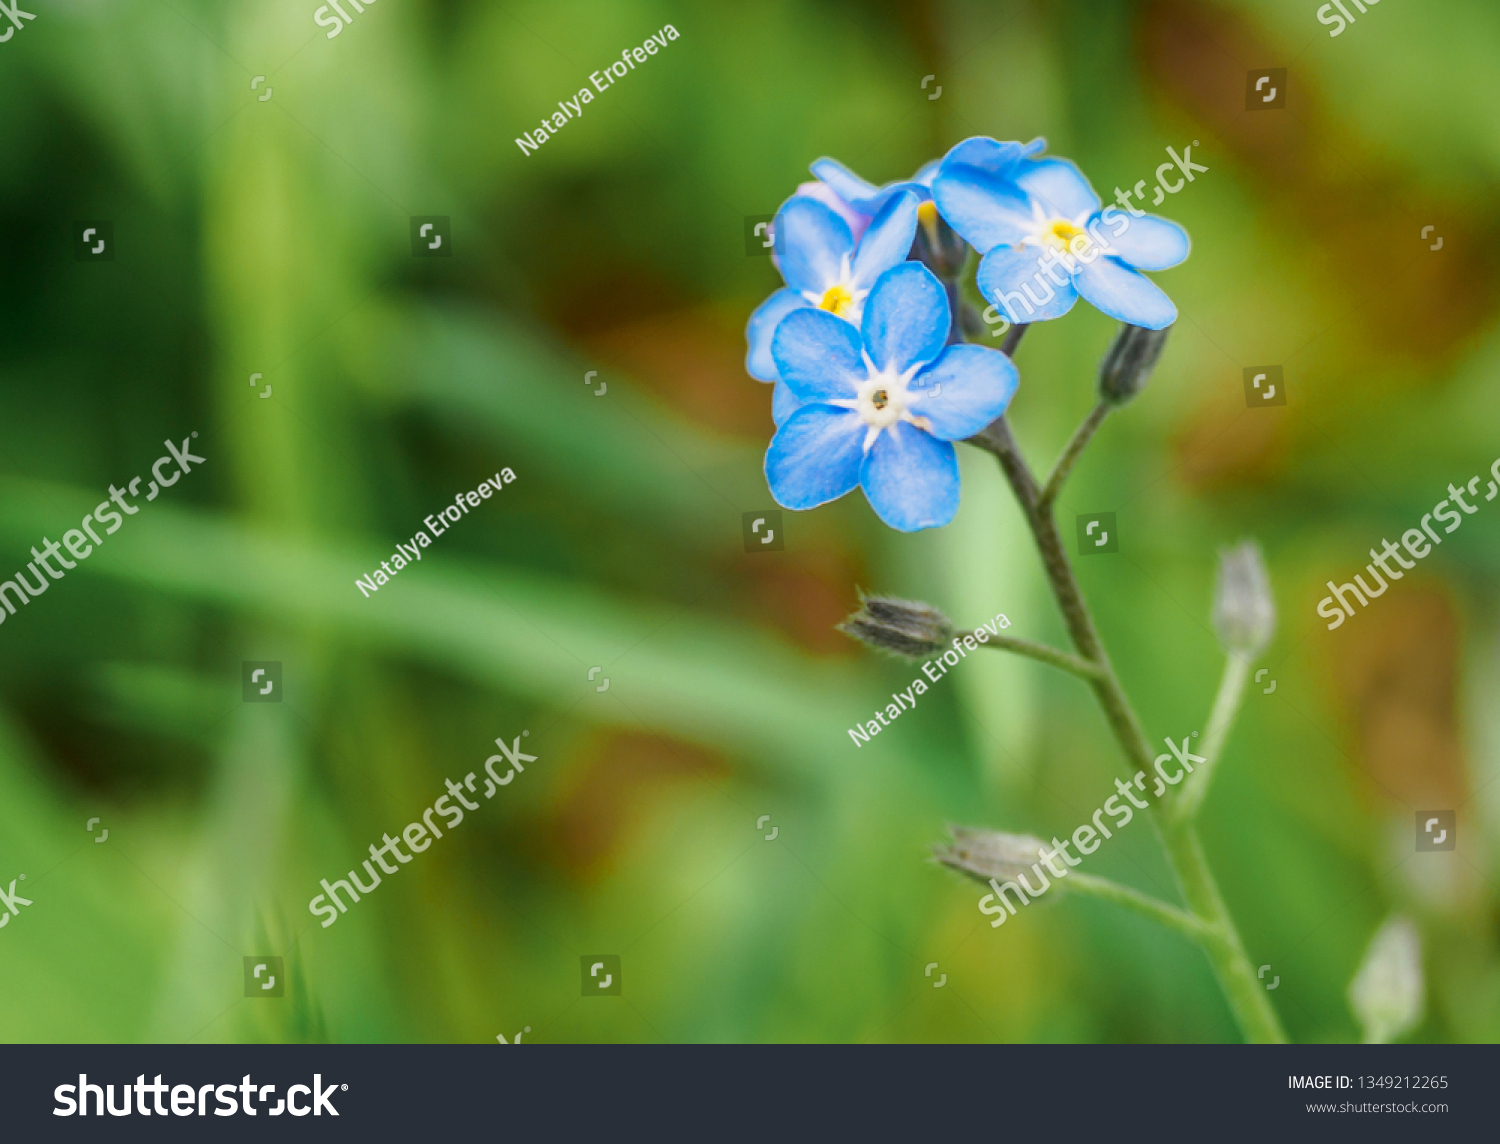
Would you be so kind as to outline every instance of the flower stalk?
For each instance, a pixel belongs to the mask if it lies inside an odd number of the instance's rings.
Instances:
[[[1078,459],[1111,409],[1109,402],[1101,400],[1075,432],[1054,467],[1038,498],[1038,507],[1043,510],[1049,510]]]
[[[1192,941],[1201,944],[1222,941],[1220,935],[1195,915],[1172,906],[1132,888],[1105,878],[1081,874],[1071,870],[1064,888],[1120,905],[1169,928]]]
[[[1096,631],[1059,534],[1051,508],[1002,415],[970,442],[995,454],[1033,533],[1049,583],[1077,653],[1097,670],[1089,681],[1114,735],[1135,770],[1151,773],[1153,752]],[[1285,1043],[1286,1036],[1247,955],[1209,867],[1191,818],[1152,814],[1195,927],[1173,926],[1197,942],[1209,959],[1243,1035],[1255,1043]],[[1227,734],[1237,700],[1220,716],[1221,736]],[[1085,435],[1066,469],[1053,470],[1064,478],[1089,438]]]
[[[810,166],[819,182],[805,185],[778,212],[773,231],[786,287],[763,302],[747,323],[747,371],[777,386],[772,404],[778,429],[766,456],[767,483],[779,505],[794,510],[812,509],[861,486],[879,518],[902,533],[943,526],[953,519],[960,503],[953,442],[964,440],[995,454],[1028,522],[1074,653],[1006,636],[982,641],[1070,672],[1089,684],[1137,780],[1152,773],[1154,752],[1094,626],[1052,512],[1062,488],[1109,413],[1135,399],[1148,383],[1178,312],[1168,295],[1140,270],[1165,270],[1187,259],[1191,243],[1184,228],[1159,217],[1121,246],[1102,235],[1111,212],[1074,165],[1041,158],[1045,140],[1003,142],[976,135],[904,180],[878,187],[827,156]],[[1073,888],[1136,910],[1197,942],[1209,958],[1246,1039],[1279,1042],[1286,1037],[1247,956],[1206,861],[1194,824],[1243,696],[1249,669],[1270,638],[1275,616],[1264,566],[1252,544],[1222,555],[1213,619],[1228,659],[1203,746],[1205,763],[1152,816],[1187,906],[1182,909],[1104,879],[1073,874]],[[1044,483],[1037,482],[1004,417],[1020,380],[1012,360],[1030,322],[1059,317],[1081,298],[1123,323],[1099,367],[1096,405],[1073,435]],[[841,629],[880,651],[909,658],[930,654],[955,634],[947,618],[925,603],[869,596]],[[1035,840],[962,829],[938,860],[981,879],[1002,871]],[[1020,298],[1028,320],[1009,326],[996,353],[987,322],[962,295],[970,279],[991,309]],[[1372,985],[1358,996],[1395,1010]],[[1031,282],[1046,290],[1046,303],[1037,302]],[[1020,251],[1037,251],[1035,267]]]
[[[1252,660],[1232,651],[1227,657],[1224,673],[1210,714],[1208,727],[1199,750],[1205,759],[1184,781],[1170,812],[1176,822],[1191,823],[1200,810],[1231,727],[1241,705]]]
[[[1051,665],[1090,681],[1097,679],[1099,675],[1099,667],[1092,662],[1048,646],[1013,637],[988,635],[984,645],[1026,656]],[[958,633],[959,637],[972,636],[974,631]]]

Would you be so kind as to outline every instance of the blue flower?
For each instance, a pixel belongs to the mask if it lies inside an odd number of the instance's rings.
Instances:
[[[1101,201],[1075,164],[1057,157],[1030,158],[1032,143],[1017,156],[1018,145],[976,137],[958,145],[943,159],[933,183],[933,197],[946,222],[984,256],[976,280],[981,293],[1015,324],[1047,320],[1066,315],[1080,296],[1116,320],[1157,331],[1175,322],[1178,311],[1166,294],[1139,271],[1167,269],[1185,260],[1191,247],[1187,232],[1174,222],[1131,209],[1128,216],[1112,206],[1101,210]]]
[[[811,164],[809,169],[844,203],[867,218],[873,216],[891,196],[902,190],[911,190],[924,204],[932,200],[931,188],[942,161],[935,160],[924,165],[908,180],[893,182],[877,188],[834,159],[823,157]],[[1045,149],[1046,141],[1040,137],[1023,146],[1017,143],[998,144],[992,139],[976,137],[955,146],[944,159],[959,161],[1004,175],[1022,159]],[[934,218],[937,209],[931,207]]]
[[[771,350],[773,334],[781,321],[797,309],[818,308],[858,327],[868,293],[880,274],[908,258],[917,224],[917,197],[912,193],[898,193],[887,199],[857,244],[847,223],[830,207],[807,196],[793,196],[780,209],[773,224],[777,264],[787,285],[762,303],[749,318],[746,332],[748,347],[746,367],[751,376],[766,383],[781,381]],[[773,399],[773,417],[778,426],[796,406],[797,401],[785,386],[778,383]]]
[[[955,516],[960,498],[957,459],[952,442],[974,435],[1006,410],[1019,382],[1010,358],[990,348],[963,344],[945,346],[952,320],[946,293],[936,277],[921,263],[905,262],[882,273],[867,296],[861,330],[819,309],[799,309],[787,315],[776,328],[771,352],[783,383],[801,404],[779,428],[767,452],[765,470],[772,494],[783,507],[801,511],[837,499],[860,485],[878,516],[896,530],[911,531],[944,525]]]

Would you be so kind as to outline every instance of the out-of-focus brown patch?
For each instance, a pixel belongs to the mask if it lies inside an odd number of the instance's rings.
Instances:
[[[721,757],[681,742],[644,734],[622,733],[604,737],[585,749],[585,756],[573,770],[573,784],[541,831],[544,848],[555,855],[555,862],[581,881],[600,877],[610,866],[615,856],[629,845],[632,834],[665,784],[684,781],[722,781],[733,772]]]
[[[1178,469],[1182,479],[1202,490],[1265,480],[1278,468],[1287,446],[1279,417],[1261,415],[1258,411],[1242,410],[1227,420],[1222,415],[1212,416],[1207,412],[1187,422],[1179,431],[1176,442]]]
[[[705,306],[658,313],[583,335],[584,345],[605,369],[616,369],[652,390],[693,419],[723,432],[769,439],[774,427],[771,416],[772,386],[752,379],[745,371],[744,317],[732,322],[719,307]]]
[[[743,562],[750,579],[748,587],[758,614],[804,649],[819,655],[848,656],[857,654],[860,645],[834,628],[859,606],[849,586],[859,582],[858,571],[841,555],[831,551],[800,549],[795,560],[748,560]]]
[[[1500,271],[1491,212],[1483,202],[1438,196],[1331,119],[1314,81],[1314,67],[1300,66],[1299,49],[1270,42],[1244,14],[1203,0],[1152,0],[1143,9],[1137,36],[1145,72],[1164,96],[1203,125],[1218,152],[1226,147],[1260,198],[1324,287],[1319,293],[1329,300],[1324,327],[1306,332],[1309,339],[1328,333],[1338,339],[1336,374],[1325,371],[1297,391],[1306,418],[1277,418],[1262,426],[1242,417],[1219,450],[1199,450],[1200,439],[1220,432],[1221,422],[1207,403],[1189,414],[1195,421],[1183,436],[1183,475],[1198,484],[1263,477],[1282,436],[1292,440],[1320,432],[1335,409],[1354,399],[1375,379],[1399,374],[1405,384],[1423,385],[1447,376],[1470,340],[1486,326],[1500,296]],[[1247,72],[1288,65],[1286,109],[1249,112],[1244,104]],[[1444,240],[1443,250],[1433,253],[1420,231],[1430,224]],[[1417,367],[1393,370],[1393,358]]]
[[[1456,721],[1456,697],[1460,642],[1459,625],[1448,596],[1439,586],[1405,578],[1361,610],[1355,601],[1356,612],[1327,642],[1331,680],[1339,709],[1354,736],[1354,755],[1374,789],[1369,792],[1377,802],[1394,800],[1418,809],[1458,807],[1466,800],[1462,744]],[[1371,573],[1360,570],[1368,584]]]
[[[1257,191],[1309,249],[1328,253],[1320,266],[1337,279],[1338,297],[1347,301],[1370,341],[1383,354],[1403,350],[1414,359],[1454,359],[1464,338],[1475,333],[1495,307],[1500,279],[1494,244],[1475,224],[1493,215],[1478,204],[1433,199],[1429,191],[1330,120],[1312,80],[1313,68],[1290,68],[1287,108],[1277,111],[1246,111],[1245,90],[1247,72],[1277,64],[1288,50],[1266,41],[1249,21],[1233,10],[1195,0],[1155,0],[1146,7],[1140,27],[1142,55],[1153,82],[1230,148],[1248,173],[1262,175]],[[1445,238],[1443,257],[1436,257],[1419,233],[1429,223]],[[1428,375],[1443,376],[1439,363]]]

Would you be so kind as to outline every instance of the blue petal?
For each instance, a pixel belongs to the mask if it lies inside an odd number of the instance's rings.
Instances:
[[[903,181],[890,184],[882,188],[872,199],[868,200],[863,208],[877,213],[894,197],[905,191],[915,195],[919,203],[930,200],[931,193],[928,187],[916,181]]]
[[[909,261],[892,268],[879,277],[865,303],[862,325],[864,346],[878,371],[893,366],[897,372],[904,372],[914,365],[931,361],[941,353],[950,332],[951,312],[944,288],[930,271],[919,262]]]
[[[793,290],[821,294],[840,278],[842,256],[852,253],[854,243],[849,227],[831,208],[806,196],[793,196],[781,208],[773,224],[775,252],[783,278]]]
[[[880,434],[861,466],[858,480],[877,515],[890,527],[907,532],[945,525],[953,519],[959,505],[959,476],[955,450],[951,443],[939,440],[905,422],[897,422]]]
[[[1069,312],[1077,300],[1078,295],[1065,267],[1054,261],[1048,268],[1064,282],[1060,286],[1041,267],[1042,254],[1034,247],[1001,246],[987,253],[981,262],[975,281],[982,295],[996,307],[997,311],[1014,324],[1026,324],[1058,318]]]
[[[942,166],[949,167],[960,164],[977,168],[995,176],[1008,177],[1023,154],[1020,144],[1013,142],[1002,143],[988,137],[971,137],[950,149],[941,162]]]
[[[1111,257],[1101,257],[1091,265],[1081,266],[1073,281],[1079,294],[1104,313],[1123,322],[1153,330],[1163,329],[1173,323],[1177,316],[1176,308],[1166,294],[1142,274]]]
[[[997,350],[975,345],[960,344],[949,346],[933,365],[914,380],[924,394],[908,405],[910,413],[928,419],[933,437],[948,441],[965,439],[977,433],[1005,412],[1017,388],[1019,380],[1017,369],[1006,355]]]
[[[1043,200],[1069,219],[1092,213],[1100,208],[1101,201],[1077,166],[1070,161],[1057,158],[1044,158],[1023,163],[1015,180],[1026,192]]]
[[[831,158],[823,157],[810,164],[810,171],[850,205],[862,208],[864,203],[876,195],[879,188],[855,174],[842,164]]]
[[[772,409],[773,421],[779,428],[791,414],[801,407],[803,403],[790,389],[785,383],[778,381],[774,388]]]
[[[1032,140],[1023,146],[1022,151],[1023,157],[1027,158],[1046,150],[1047,144],[1045,137],[1037,137]]]
[[[856,327],[824,310],[809,307],[791,311],[778,325],[772,339],[772,355],[779,377],[799,400],[811,401],[855,398],[858,385],[869,376],[862,359],[860,335]]]
[[[885,271],[906,260],[911,249],[918,220],[918,196],[910,191],[903,190],[890,197],[861,239],[854,258],[852,282],[857,289],[867,289]]]
[[[945,161],[933,183],[933,198],[947,223],[982,254],[1000,245],[1017,243],[1033,229],[1033,217],[1028,200],[1012,183],[997,175],[967,164],[950,164]]]
[[[851,205],[834,191],[829,185],[815,179],[797,185],[795,195],[811,198],[831,208],[847,225],[856,244],[869,224],[871,216],[860,209]],[[779,266],[773,255],[773,262]]]
[[[853,489],[859,482],[865,426],[856,412],[814,403],[797,409],[777,431],[766,453],[765,472],[772,495],[779,504],[788,509],[805,510],[841,497]]]
[[[1163,270],[1177,265],[1186,259],[1190,251],[1190,239],[1184,228],[1172,221],[1150,214],[1140,217],[1128,217],[1128,227],[1120,235],[1109,239],[1109,245],[1124,263],[1142,270]]]
[[[784,288],[774,293],[753,312],[747,325],[746,334],[748,345],[746,368],[749,375],[761,382],[777,381],[777,371],[771,352],[772,336],[781,319],[792,310],[807,307],[808,303],[796,291]]]

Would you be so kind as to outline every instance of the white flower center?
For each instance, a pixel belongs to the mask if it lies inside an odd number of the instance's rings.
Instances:
[[[858,414],[867,428],[863,449],[867,453],[881,432],[900,421],[905,421],[930,432],[932,426],[926,418],[912,415],[908,409],[909,404],[923,396],[924,390],[908,390],[908,384],[924,363],[914,365],[904,372],[898,372],[892,363],[883,370],[877,369],[867,353],[862,352],[868,376],[856,385],[856,398],[833,400],[831,404],[852,410]]]

